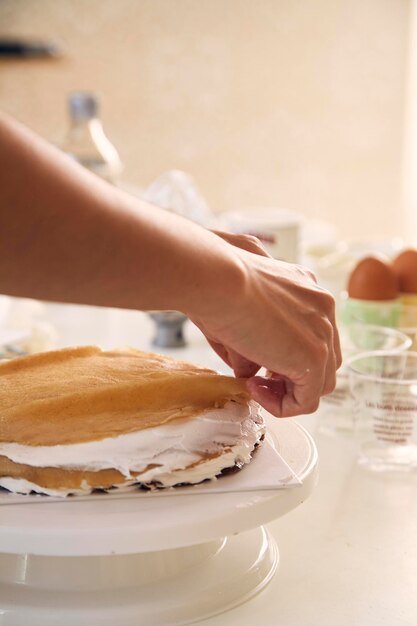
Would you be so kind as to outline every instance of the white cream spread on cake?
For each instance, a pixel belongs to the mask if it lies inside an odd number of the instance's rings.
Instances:
[[[124,488],[139,483],[157,483],[166,488],[181,483],[197,483],[208,478],[213,479],[225,468],[249,463],[253,450],[264,434],[265,428],[258,404],[253,402],[245,403],[230,401],[221,409],[207,410],[193,418],[178,421],[111,438],[75,444],[48,446],[31,446],[12,443],[0,443],[0,455],[8,457],[12,462],[38,467],[53,467],[72,470],[97,471],[110,468],[118,470],[126,479],[120,487]],[[8,477],[0,477],[0,486],[18,493],[42,492],[51,495],[85,494],[92,490],[86,483],[78,490],[56,490],[42,488],[26,480]],[[139,477],[132,476],[132,472],[142,472]]]

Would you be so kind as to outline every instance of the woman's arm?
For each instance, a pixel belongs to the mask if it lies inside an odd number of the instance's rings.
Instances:
[[[251,377],[248,384],[253,396],[276,415],[290,415],[313,411],[317,406],[320,396],[333,388],[336,368],[340,363],[340,351],[334,319],[334,302],[331,296],[318,286],[309,271],[256,254],[256,246],[248,239],[241,248],[193,223],[142,202],[98,179],[15,121],[0,115],[0,293],[58,301],[141,309],[178,309],[189,315],[203,331],[213,346],[239,375]],[[253,377],[262,365],[275,374],[275,380],[269,381]]]
[[[228,244],[208,231],[188,221],[140,201],[102,181],[16,122],[3,116],[0,120],[0,293],[51,300],[141,309],[176,309],[189,311],[194,299],[205,289],[221,296],[226,287],[217,277],[220,270],[227,283],[234,284],[240,273],[238,260],[230,253]]]

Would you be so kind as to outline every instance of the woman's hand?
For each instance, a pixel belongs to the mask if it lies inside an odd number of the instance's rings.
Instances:
[[[256,238],[250,236],[215,233],[234,247],[233,254],[238,255],[241,266],[241,280],[230,286],[230,297],[217,300],[215,305],[205,306],[203,314],[192,315],[192,319],[203,332],[214,349],[233,369],[236,375],[249,378],[247,384],[252,397],[275,416],[290,416],[316,411],[321,396],[331,392],[335,385],[336,370],[341,364],[340,344],[335,322],[335,305],[333,297],[317,284],[315,277],[308,269],[272,259]],[[262,366],[268,370],[267,377],[255,376]]]

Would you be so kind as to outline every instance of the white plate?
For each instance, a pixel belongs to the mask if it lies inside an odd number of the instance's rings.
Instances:
[[[75,499],[68,501],[50,502],[47,506],[40,502],[17,506],[12,504],[0,507],[0,552],[20,554],[25,553],[49,555],[88,555],[127,554],[175,548],[201,543],[256,527],[284,514],[305,500],[314,486],[317,466],[317,452],[313,441],[306,431],[291,420],[280,420],[266,416],[268,428],[282,457],[303,484],[272,491],[237,491],[211,494],[196,494],[192,497],[176,490],[168,497],[137,497],[133,496],[116,499],[110,495],[87,500]],[[257,464],[262,463],[262,456],[252,462]],[[229,479],[239,478],[237,473]]]

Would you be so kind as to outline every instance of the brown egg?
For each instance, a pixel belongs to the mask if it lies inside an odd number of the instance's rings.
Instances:
[[[407,293],[417,294],[417,250],[413,249],[406,249],[396,257],[392,263],[392,267],[397,277],[400,292]]]
[[[351,273],[348,283],[348,291],[349,297],[362,300],[370,300],[379,301],[392,300],[398,297],[398,285],[396,277],[392,268],[386,262],[374,257],[366,257],[360,261]]]

